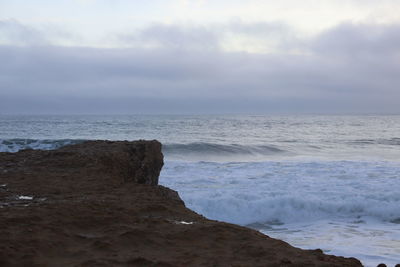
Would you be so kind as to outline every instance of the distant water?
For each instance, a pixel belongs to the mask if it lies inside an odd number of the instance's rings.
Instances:
[[[14,152],[24,148],[43,149],[52,149],[65,145],[91,139],[128,140],[145,139],[157,139],[162,142],[166,163],[161,174],[160,183],[178,191],[188,207],[210,218],[248,226],[302,248],[320,248],[331,254],[357,257],[367,266],[375,266],[382,261],[390,266],[400,262],[400,116],[167,116],[4,116],[0,117],[0,151]]]

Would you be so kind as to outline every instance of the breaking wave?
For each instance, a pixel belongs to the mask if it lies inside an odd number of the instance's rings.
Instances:
[[[358,145],[381,145],[396,146],[400,146],[400,138],[389,138],[387,139],[358,139],[350,141],[349,144]]]
[[[275,146],[269,145],[251,145],[229,144],[222,144],[199,142],[195,143],[183,144],[167,144],[163,145],[163,151],[166,156],[170,158],[186,159],[203,160],[216,160],[224,158],[246,157],[246,158],[250,157],[270,156],[280,154],[286,154],[289,152]]]
[[[86,140],[63,139],[57,140],[45,139],[47,140],[27,139],[0,139],[0,152],[15,152],[26,149],[49,150],[57,149],[63,146],[80,143],[84,142]]]
[[[314,221],[321,219],[331,219],[344,218],[351,221],[372,219],[400,224],[400,195],[396,193],[399,189],[400,167],[399,163],[379,162],[347,161],[327,161],[305,162],[292,161],[238,162],[217,163],[213,162],[195,162],[191,163],[167,161],[160,178],[160,182],[164,185],[178,191],[188,207],[209,218],[244,225],[255,223],[281,222],[285,223]]]

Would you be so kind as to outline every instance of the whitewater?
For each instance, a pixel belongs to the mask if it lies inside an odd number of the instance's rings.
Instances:
[[[171,115],[147,116],[11,116],[0,115],[0,152],[15,152],[22,149],[51,149],[92,139],[120,140],[157,139],[163,143],[163,152],[165,156],[165,165],[160,176],[160,183],[178,191],[188,207],[209,218],[252,227],[270,236],[284,240],[297,247],[314,249],[320,248],[329,254],[359,258],[365,266],[374,266],[383,262],[390,266],[400,262],[400,116],[324,116],[320,115],[286,116],[251,116],[247,115],[195,116]]]

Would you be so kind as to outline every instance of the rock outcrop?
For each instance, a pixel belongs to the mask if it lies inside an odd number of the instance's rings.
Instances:
[[[176,192],[158,185],[158,178],[163,162],[160,143],[156,141],[119,142],[99,141],[91,141],[51,151],[26,150],[15,153],[0,153],[0,266],[286,266],[361,266],[360,262],[353,258],[343,258],[323,254],[321,250],[301,250],[279,240],[273,239],[254,230],[226,223],[209,220],[186,208]]]

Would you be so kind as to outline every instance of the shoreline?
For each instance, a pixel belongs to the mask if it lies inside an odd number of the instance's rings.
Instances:
[[[57,150],[46,151],[38,150],[26,150],[14,153],[0,153],[0,250],[0,265],[9,266],[173,266],[277,266],[287,265],[306,266],[362,266],[358,259],[339,257],[324,254],[321,250],[303,250],[249,228],[222,222],[210,220],[185,207],[177,192],[157,184],[163,162],[160,143],[156,141],[113,142],[109,141],[89,141],[84,143],[63,147]]]

